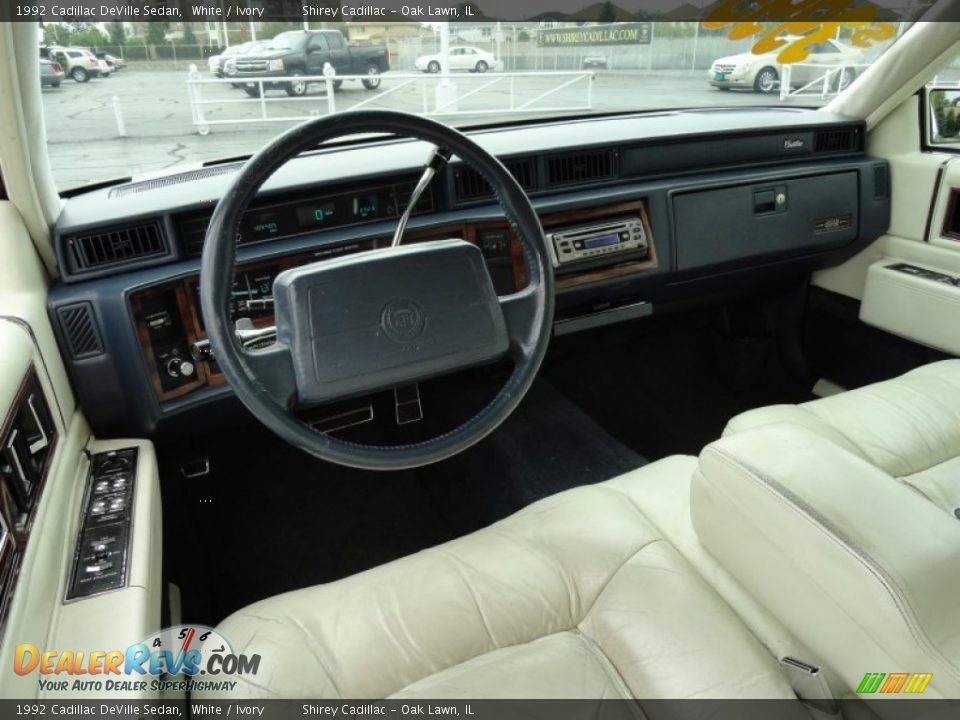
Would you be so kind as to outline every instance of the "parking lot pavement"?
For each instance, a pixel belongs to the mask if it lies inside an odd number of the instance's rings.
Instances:
[[[107,78],[79,84],[67,79],[60,88],[43,88],[49,153],[56,181],[62,189],[110,178],[149,174],[190,167],[207,160],[249,154],[298,120],[211,125],[209,135],[201,136],[193,122],[186,81],[187,71],[146,70],[130,67]],[[591,91],[594,112],[724,105],[782,104],[776,96],[735,91],[725,92],[709,87],[704,73],[597,71]],[[454,81],[462,98],[457,105],[460,111],[494,107],[504,111],[537,97],[560,84],[555,78],[504,78],[484,89],[477,89],[497,78],[493,75],[455,75]],[[423,113],[424,103],[433,107],[436,76],[427,76],[405,85],[386,74],[379,90],[367,91],[357,82],[347,82],[334,97],[337,111],[360,105]],[[202,107],[208,120],[253,119],[260,117],[261,103],[228,84],[202,85],[202,98],[213,102]],[[268,91],[268,116],[307,119],[313,113],[326,113],[328,105],[323,85],[311,86],[306,98],[288,98],[281,89]],[[541,114],[562,115],[565,108],[585,105],[587,93],[582,79],[535,102],[531,107],[545,109]],[[507,113],[457,116],[457,123],[476,123],[528,116]],[[790,105],[821,105],[821,98],[806,97],[787,100]],[[127,137],[120,136],[112,98],[116,96]]]

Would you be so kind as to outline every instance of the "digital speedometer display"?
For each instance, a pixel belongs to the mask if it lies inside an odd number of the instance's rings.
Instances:
[[[401,182],[380,186],[360,188],[353,191],[323,196],[309,195],[287,200],[274,201],[253,207],[245,213],[239,227],[238,244],[242,245],[284,238],[369,222],[397,218],[404,210],[414,187],[415,182]],[[177,219],[180,235],[189,257],[199,257],[211,215],[208,211],[201,213],[187,213]],[[431,213],[435,206],[435,185],[428,188],[417,204],[414,214]]]
[[[337,203],[334,201],[318,201],[307,204],[301,205],[296,208],[297,223],[300,228],[305,229],[328,227],[334,226],[338,224],[339,215],[337,211]]]

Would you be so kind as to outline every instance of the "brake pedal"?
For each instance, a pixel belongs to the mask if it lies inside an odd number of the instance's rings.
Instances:
[[[398,425],[409,424],[423,420],[423,414],[418,382],[412,384],[394,388],[396,421]]]
[[[186,479],[193,479],[209,475],[210,471],[210,461],[208,456],[205,455],[200,457],[195,458],[181,462],[180,467],[181,476]]]

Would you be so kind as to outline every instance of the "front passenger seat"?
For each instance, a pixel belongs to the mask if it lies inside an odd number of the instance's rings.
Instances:
[[[863,459],[912,488],[945,512],[960,518],[960,360],[947,360],[923,366],[902,376],[799,405],[776,405],[750,410],[732,419],[724,432],[724,437],[774,423],[787,422],[804,427]]]
[[[777,663],[724,602],[642,515],[632,494],[638,476],[665,483],[694,471],[695,459],[676,456],[599,485],[581,487],[549,497],[484,530],[342,580],[266,599],[232,615],[219,628],[238,653],[261,654],[260,675],[241,677],[231,697],[342,698],[769,698],[795,698]]]

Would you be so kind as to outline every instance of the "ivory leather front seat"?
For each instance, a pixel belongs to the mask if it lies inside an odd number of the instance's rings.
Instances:
[[[794,422],[771,424],[726,436],[703,450],[691,483],[690,510],[693,526],[702,545],[732,574],[763,607],[773,614],[842,679],[847,693],[855,693],[865,673],[933,673],[923,697],[960,699],[960,522],[856,453]],[[876,416],[864,416],[863,424],[877,420]]]
[[[776,405],[748,411],[732,419],[724,432],[725,436],[773,423],[786,422],[802,426],[872,464],[886,474],[907,485],[949,514],[960,513],[960,360],[948,360],[923,366],[900,377],[799,405]]]
[[[599,485],[577,488],[549,497],[484,530],[333,583],[296,591],[259,602],[227,618],[219,628],[236,652],[262,655],[257,676],[240,676],[231,697],[346,698],[739,698],[795,698],[777,662],[715,592],[643,516],[632,493],[638,477],[666,482],[694,471],[696,460],[676,456]]]

